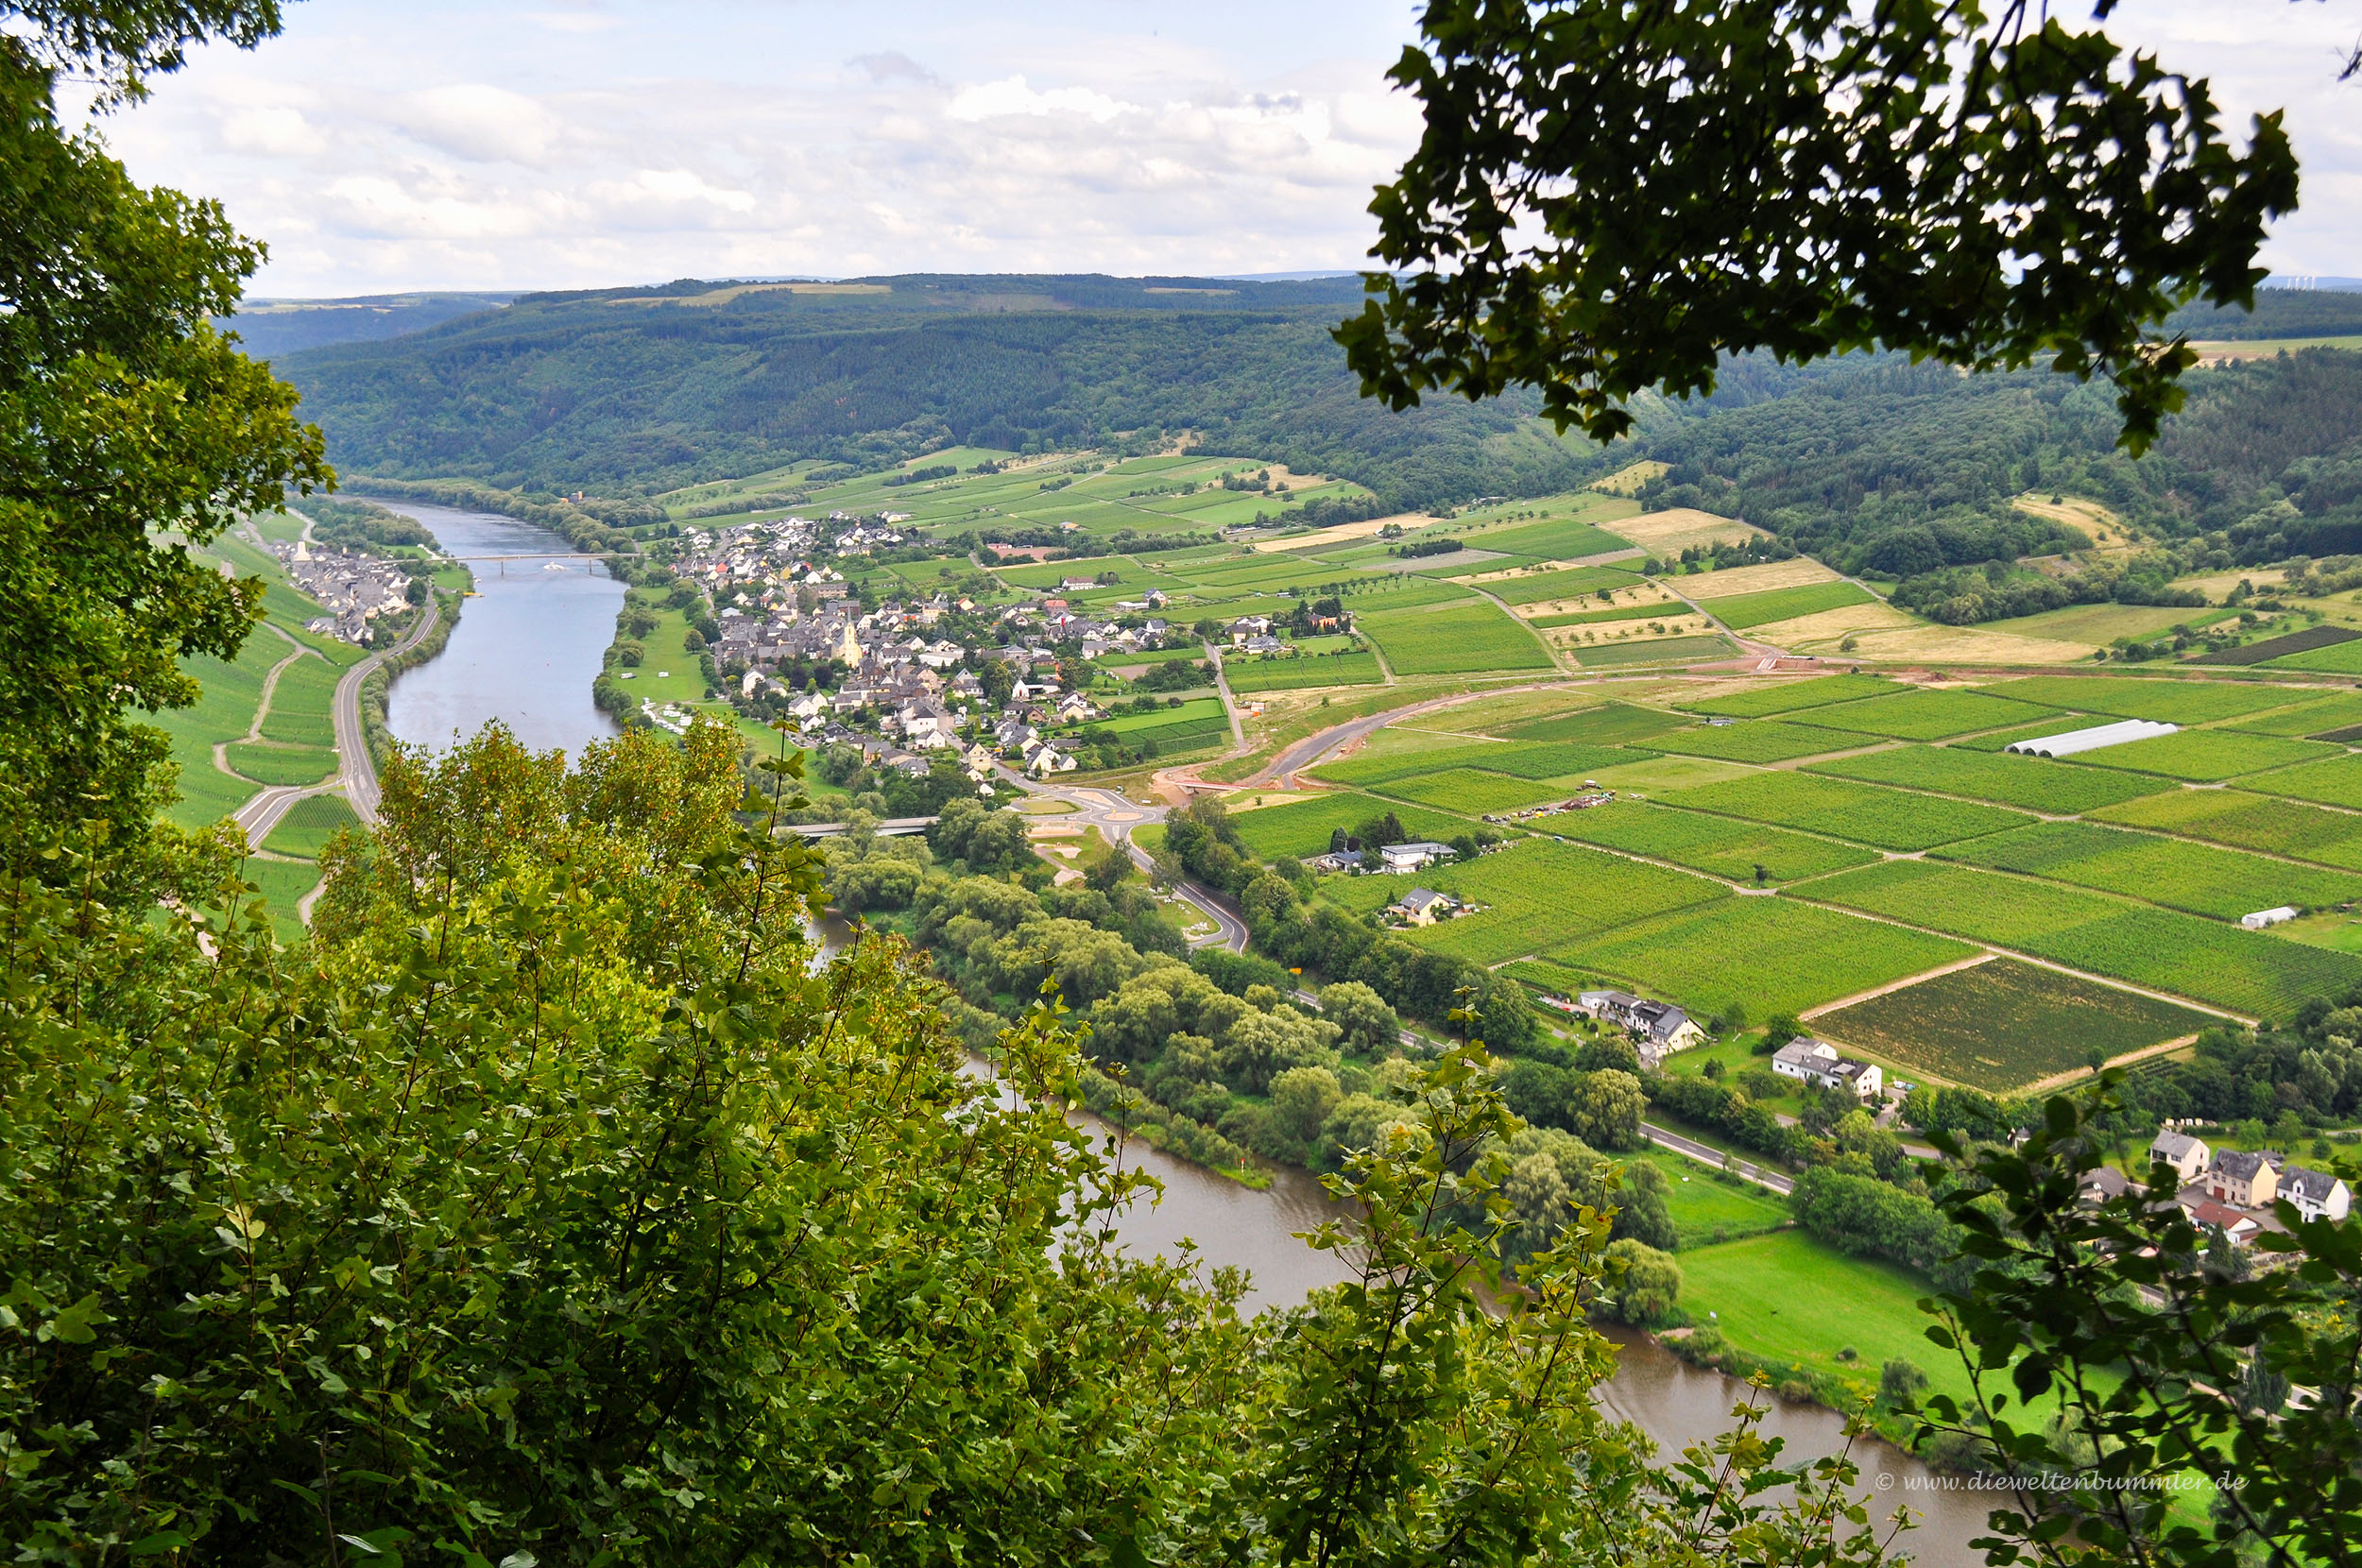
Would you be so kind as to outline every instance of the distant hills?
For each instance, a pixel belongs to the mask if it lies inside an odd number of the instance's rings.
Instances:
[[[391,339],[466,315],[501,308],[516,298],[516,292],[423,292],[317,299],[248,299],[234,318],[217,318],[215,326],[239,334],[249,356],[269,361],[301,349],[336,344]]]
[[[1537,400],[1517,396],[1477,406],[1450,397],[1400,416],[1365,402],[1328,332],[1362,298],[1355,277],[1300,280],[929,274],[816,282],[677,281],[650,287],[522,294],[506,306],[380,340],[290,351],[273,363],[304,395],[303,412],[329,434],[331,459],[351,472],[389,478],[467,478],[505,487],[647,494],[813,457],[872,467],[956,442],[1005,449],[1162,442],[1187,430],[1216,454],[1258,457],[1359,481],[1395,508],[1418,508],[1485,493],[1537,493],[1580,484],[1602,460],[1587,442],[1562,440],[1532,418]]]

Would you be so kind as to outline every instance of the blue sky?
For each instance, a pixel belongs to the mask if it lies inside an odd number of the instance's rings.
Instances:
[[[523,4],[304,0],[288,8],[286,32],[254,51],[207,50],[144,105],[101,121],[102,132],[138,178],[215,196],[273,252],[255,293],[309,297],[424,287],[554,287],[750,274],[963,271],[1252,272],[1359,265],[1369,241],[1368,195],[1416,139],[1416,114],[1382,79],[1412,27],[1415,8],[1399,0],[1207,3],[851,4],[837,0],[530,0]],[[2306,167],[2305,209],[2279,229],[2267,258],[2280,271],[2362,274],[2362,84],[2335,84],[2335,51],[2362,32],[2362,0],[2127,0],[2112,29],[2155,47],[2167,65],[2208,73],[2234,128],[2255,110],[2285,106]]]

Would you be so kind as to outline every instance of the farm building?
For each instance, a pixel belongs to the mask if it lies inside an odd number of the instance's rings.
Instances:
[[[2055,758],[2178,732],[2178,724],[2141,720],[2125,720],[2052,736],[2014,742],[2004,749],[2010,754]]]
[[[2253,912],[2243,915],[2240,922],[2245,929],[2252,930],[2260,929],[2296,918],[2299,912],[2294,906],[2282,906]]]
[[[1846,1089],[1864,1100],[1877,1098],[1883,1086],[1883,1070],[1874,1065],[1844,1058],[1832,1044],[1807,1036],[1799,1036],[1774,1053],[1772,1063],[1773,1072],[1823,1087]]]

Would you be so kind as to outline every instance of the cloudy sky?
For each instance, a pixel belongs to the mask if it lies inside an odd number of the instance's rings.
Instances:
[[[106,117],[101,131],[137,178],[222,197],[238,225],[271,247],[257,295],[330,296],[414,288],[585,286],[702,277],[1002,270],[1243,273],[1360,265],[1369,241],[1368,193],[1414,142],[1417,117],[1381,75],[1413,29],[1408,0],[1201,0],[1178,7],[1138,0],[304,0],[288,8],[285,33],[253,52],[208,50],[141,107]],[[2306,169],[2303,211],[2281,225],[2265,258],[2280,272],[2362,275],[2362,83],[2336,84],[2336,53],[2362,32],[2362,0],[2125,0],[2114,30],[2153,46],[2168,66],[2211,74],[2231,123],[2283,105]]]

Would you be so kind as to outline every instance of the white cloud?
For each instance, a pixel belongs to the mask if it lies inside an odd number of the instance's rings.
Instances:
[[[435,286],[589,286],[692,276],[960,269],[1199,273],[1357,266],[1374,234],[1369,195],[1417,142],[1420,114],[1383,77],[1414,25],[1410,0],[1306,0],[1289,7],[1220,0],[1153,12],[1084,0],[1032,0],[1023,8],[909,0],[889,8],[725,0],[538,1],[533,10],[474,0],[310,0],[287,10],[288,33],[250,54],[211,49],[101,128],[138,178],[222,197],[241,228],[273,244],[258,291],[295,296]],[[2336,87],[2327,49],[2354,31],[2356,0],[2274,9],[2268,27],[2224,27],[2215,0],[2149,0],[2118,12],[2166,61],[2212,71],[2228,126],[2244,137],[2248,114],[2284,102],[2306,168],[2304,210],[2277,227],[2268,257],[2285,270],[2362,275],[2362,86]]]

